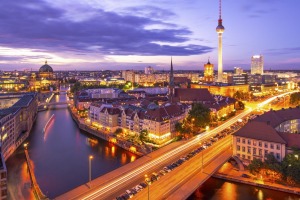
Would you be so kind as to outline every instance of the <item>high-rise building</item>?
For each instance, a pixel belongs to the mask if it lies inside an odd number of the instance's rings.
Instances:
[[[150,66],[144,68],[146,69],[144,70],[145,74],[153,74],[154,72],[154,68]]]
[[[243,69],[240,67],[234,67],[234,74],[238,74],[239,75],[243,74]]]
[[[173,101],[174,87],[174,74],[173,70],[172,57],[171,59],[171,65],[169,79],[169,94],[171,102]]]
[[[221,0],[219,2],[219,13],[218,26],[216,27],[216,31],[218,34],[218,75],[217,82],[222,82],[223,69],[222,54],[222,35],[225,29],[223,25],[222,25],[221,8]]]
[[[251,57],[251,74],[258,74],[262,75],[263,73],[263,69],[264,63],[263,56],[261,55],[255,55]]]
[[[208,64],[204,64],[204,82],[208,83],[212,83],[214,80],[214,65],[210,63],[209,59],[207,63]]]

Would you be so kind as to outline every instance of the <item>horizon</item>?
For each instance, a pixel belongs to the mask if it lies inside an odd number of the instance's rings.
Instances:
[[[56,0],[46,0],[38,2],[30,1],[23,3],[19,0],[13,2],[6,0],[2,3],[6,9],[1,13],[0,26],[0,70],[38,70],[46,60],[55,71],[86,70],[126,69],[141,70],[148,66],[152,66],[156,70],[168,70],[170,66],[170,60],[172,55],[175,70],[203,70],[203,66],[209,58],[216,70],[217,66],[217,36],[216,29],[218,18],[218,1],[200,2],[194,2],[190,0],[183,2],[176,0],[171,5],[165,0],[146,1],[125,0],[117,5],[108,1],[96,2],[88,0],[81,1],[67,0],[63,2]],[[300,15],[297,9],[300,5],[300,1],[294,0],[283,1],[275,0],[268,0],[264,1],[256,0],[250,1],[244,0],[237,2],[233,0],[227,0],[222,3],[222,17],[225,30],[223,37],[223,62],[224,70],[233,70],[233,67],[241,67],[245,70],[250,69],[252,55],[260,54],[264,56],[264,70],[276,70],[284,68],[295,70],[300,69],[300,46],[297,46],[299,27],[295,25]],[[293,27],[293,31],[289,30]]]

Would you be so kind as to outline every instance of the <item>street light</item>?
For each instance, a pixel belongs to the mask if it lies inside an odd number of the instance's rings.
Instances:
[[[296,157],[298,161],[299,156],[300,155],[295,155],[295,159]]]
[[[148,200],[150,200],[150,179],[147,175],[146,173],[145,178],[145,182],[147,183],[148,187]]]
[[[93,157],[91,154],[89,157],[89,186],[91,189],[91,161],[93,158]]]

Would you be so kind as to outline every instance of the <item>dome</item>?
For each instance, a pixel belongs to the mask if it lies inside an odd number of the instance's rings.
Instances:
[[[45,65],[41,66],[39,70],[39,72],[53,72],[53,71],[52,67],[47,64],[47,60],[45,63]]]

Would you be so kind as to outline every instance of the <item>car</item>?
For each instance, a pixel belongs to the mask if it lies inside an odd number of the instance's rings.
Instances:
[[[126,190],[126,194],[130,197],[128,198],[132,198],[133,197],[133,193],[129,190]]]
[[[250,176],[246,174],[242,174],[241,176],[245,178],[250,178]]]
[[[146,188],[148,186],[145,182],[141,182],[139,185],[144,188]]]

